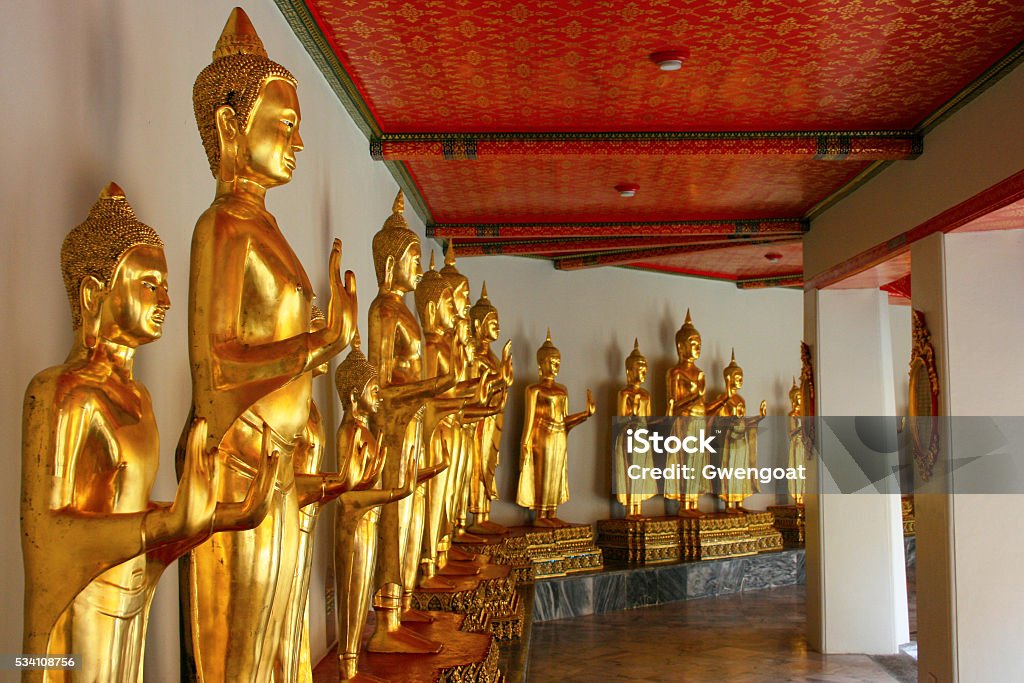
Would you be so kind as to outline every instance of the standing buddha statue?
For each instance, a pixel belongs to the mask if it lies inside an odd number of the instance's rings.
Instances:
[[[690,436],[699,437],[701,430],[705,430],[705,393],[706,385],[704,372],[695,364],[701,353],[701,336],[693,324],[688,308],[684,323],[674,336],[679,363],[667,371],[666,384],[668,399],[666,415],[672,418],[672,434],[681,440]],[[702,452],[680,454],[676,452],[666,455],[666,468],[685,464],[693,475],[688,479],[665,479],[664,495],[666,499],[680,501],[679,515],[699,515],[700,495],[712,493],[711,481],[703,476],[703,467],[708,464],[708,455]],[[683,463],[678,462],[681,457],[686,458]]]
[[[549,328],[544,344],[537,351],[539,382],[527,387],[525,394],[525,413],[521,444],[520,473],[516,503],[535,512],[534,526],[543,527],[566,527],[567,523],[557,518],[557,506],[569,500],[568,485],[567,436],[569,431],[589,418],[596,410],[591,391],[587,389],[587,406],[585,410],[574,414],[568,413],[568,394],[566,388],[554,381],[560,369],[560,353],[552,342]]]
[[[801,390],[794,377],[793,384],[788,394],[791,404],[791,410],[788,414],[788,431],[789,439],[788,468],[796,468],[805,466],[806,455],[805,440],[802,419],[804,415]],[[805,480],[801,478],[794,478],[787,480],[789,493],[793,498],[796,505],[802,505],[805,493]]]
[[[720,436],[722,468],[741,468],[756,467],[757,445],[757,425],[766,414],[766,401],[761,401],[759,416],[746,418],[745,401],[739,393],[743,383],[743,370],[737,363],[733,351],[730,363],[723,371],[726,387],[725,394],[707,405],[707,414],[713,418],[710,422],[716,431],[721,430]],[[740,512],[743,500],[758,491],[756,479],[732,477],[723,479],[720,497],[726,504],[726,512]]]
[[[617,397],[617,415],[626,419],[619,426],[619,433],[614,450],[614,478],[616,496],[619,503],[627,508],[627,518],[642,518],[642,502],[652,497],[654,493],[646,479],[631,479],[627,474],[630,466],[636,465],[642,468],[649,468],[654,465],[650,448],[645,453],[635,453],[627,452],[625,441],[626,429],[644,429],[651,412],[651,398],[649,392],[641,386],[646,378],[648,363],[645,357],[640,352],[637,338],[633,349],[625,360],[627,386],[619,391]]]
[[[382,487],[401,488],[406,472],[421,460],[423,414],[428,400],[438,396],[456,383],[455,373],[424,379],[422,369],[422,333],[420,325],[403,300],[406,293],[413,292],[421,278],[419,237],[407,227],[404,215],[404,195],[399,190],[390,216],[372,239],[373,259],[379,290],[368,311],[369,362],[377,369],[381,388],[382,410],[375,414],[371,426],[389,452],[382,473]],[[401,620],[429,620],[410,608],[421,553],[425,513],[425,490],[421,483],[412,496],[384,506],[381,511],[379,526],[379,554],[375,584],[374,607],[376,614],[375,630],[369,641],[369,651],[376,652],[429,653],[441,651],[442,643],[430,640],[402,626]],[[448,464],[442,463],[427,471],[432,475],[444,471]]]
[[[356,314],[355,280],[350,271],[342,281],[340,241],[335,240],[329,259],[330,299],[323,328],[310,327],[313,290],[302,266],[265,203],[266,191],[290,181],[303,145],[295,77],[269,57],[245,12],[235,7],[219,39],[211,63],[197,76],[193,93],[195,117],[216,185],[215,200],[196,223],[191,246],[189,305],[189,347],[193,387],[193,414],[208,421],[208,447],[216,448],[221,468],[217,500],[235,504],[244,494],[265,457],[260,443],[268,439],[281,456],[274,497],[266,518],[256,529],[218,535],[192,551],[181,571],[183,612],[187,617],[183,676],[208,681],[294,680],[297,673],[285,654],[294,650],[288,620],[303,597],[292,590],[300,553],[299,507],[329,500],[346,489],[343,477],[297,471],[295,460],[305,435],[318,431],[310,408],[313,370],[341,351],[351,340]]]
[[[471,330],[475,346],[475,361],[472,372],[478,376],[484,373],[503,374],[505,378],[505,390],[501,395],[497,411],[477,421],[472,443],[472,464],[470,474],[470,510],[474,515],[474,524],[467,529],[472,534],[498,535],[506,533],[507,528],[490,520],[491,501],[499,498],[496,483],[496,470],[498,466],[504,411],[513,378],[511,355],[511,340],[505,344],[501,362],[491,349],[491,344],[499,339],[500,327],[498,312],[488,298],[486,285],[484,281],[479,299],[470,309]]]
[[[153,229],[139,221],[120,188],[111,182],[100,195],[85,222],[68,233],[61,250],[61,268],[71,308],[74,337],[66,362],[36,374],[26,392],[23,416],[21,518],[25,587],[23,653],[58,657],[75,655],[79,670],[26,670],[24,681],[59,681],[74,680],[141,682],[143,654],[150,605],[160,576],[169,563],[218,530],[259,523],[266,511],[277,467],[276,456],[264,452],[262,465],[240,509],[217,508],[213,486],[216,464],[207,449],[207,422],[197,417],[188,430],[180,480],[172,504],[149,500],[158,467],[159,439],[150,394],[133,376],[136,349],[160,338],[170,301],[163,242]]]

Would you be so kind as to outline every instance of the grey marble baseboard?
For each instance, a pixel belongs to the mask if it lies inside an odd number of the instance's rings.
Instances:
[[[904,538],[905,559],[907,568],[916,566],[916,536],[909,536]]]
[[[608,570],[593,573],[536,581],[532,617],[538,622],[604,613],[677,601],[702,598],[787,585],[805,583],[805,555],[803,549],[788,549],[745,557]]]

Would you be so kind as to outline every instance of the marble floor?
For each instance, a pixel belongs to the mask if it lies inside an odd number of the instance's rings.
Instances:
[[[819,681],[824,682],[902,682],[916,680],[916,665],[909,656],[871,657],[860,655],[823,655],[809,650],[804,635],[805,607],[805,586],[799,585],[670,604],[573,619],[536,623],[533,629],[527,680],[531,683],[582,681],[630,682],[634,681],[745,682]],[[912,597],[911,630],[916,630],[915,623]]]

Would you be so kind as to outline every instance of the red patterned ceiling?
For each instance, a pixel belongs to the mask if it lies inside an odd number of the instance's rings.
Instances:
[[[478,232],[478,224],[566,224],[558,234],[609,238],[608,229],[585,232],[594,224],[809,218],[824,204],[851,189],[883,160],[907,164],[919,154],[925,126],[971,90],[990,69],[1014,64],[1024,49],[1024,0],[559,0],[541,3],[488,0],[278,0],[291,24],[371,139],[372,156],[387,162],[429,222]],[[787,243],[778,262],[765,261],[759,234],[739,234],[733,246],[655,257],[637,241],[601,245],[600,251],[636,249],[637,261],[616,255],[614,262],[655,270],[790,285],[803,268],[800,243]],[[680,72],[662,73],[647,57],[652,51],[683,47],[690,55]],[[575,253],[567,240],[547,253],[560,264],[593,262],[585,247]],[[622,181],[641,185],[636,197],[622,200],[612,188]]]
[[[800,2],[772,0],[655,0],[625,2],[578,0],[539,3],[431,0],[413,3],[308,0],[313,15],[385,132],[461,131],[840,130],[913,128],[1022,40],[1024,3],[1008,0],[815,0]],[[679,72],[661,73],[647,58],[652,51],[679,46],[689,49],[690,57]]]
[[[695,156],[646,158],[624,156],[589,159],[584,163],[538,157],[513,160],[443,161],[411,161],[406,164],[417,186],[421,188],[435,222],[458,222],[669,221],[677,219],[742,219],[802,216],[809,208],[868,166],[868,162],[796,161],[761,157],[745,159]],[[640,189],[633,198],[623,199],[613,189],[618,182],[639,183]]]

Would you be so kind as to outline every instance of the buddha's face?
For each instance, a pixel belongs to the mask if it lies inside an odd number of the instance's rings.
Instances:
[[[699,359],[701,350],[701,338],[697,335],[693,335],[677,344],[677,350],[680,360],[695,360]]]
[[[447,331],[455,328],[456,318],[456,305],[454,296],[451,289],[445,289],[441,295],[437,305],[437,324],[442,330]]]
[[[728,386],[737,390],[741,389],[743,384],[743,375],[742,370],[735,370],[726,378]]]
[[[488,313],[480,324],[480,328],[483,339],[489,342],[496,341],[500,335],[500,328],[498,316],[493,313]]]
[[[541,377],[556,377],[559,371],[561,362],[560,355],[556,354],[551,354],[544,358],[539,367],[539,372]]]
[[[99,318],[99,337],[132,348],[158,339],[161,335],[166,313],[170,306],[167,279],[167,267],[163,248],[147,245],[139,245],[128,250],[121,258],[99,304],[97,314]]]
[[[627,370],[627,382],[637,384],[641,384],[645,381],[648,369],[647,361],[639,360],[631,363],[630,367]]]
[[[296,166],[296,153],[303,149],[303,143],[299,132],[300,112],[296,89],[289,81],[273,79],[265,83],[249,117],[246,130],[239,137],[235,174],[249,179],[267,188],[289,182]]]
[[[377,413],[381,404],[379,381],[371,380],[366,385],[357,400],[357,408],[362,414]]]
[[[468,318],[470,305],[470,294],[468,282],[462,280],[454,290],[454,305],[459,317]]]
[[[401,256],[395,265],[392,282],[394,287],[403,291],[413,291],[422,278],[421,259],[421,252],[418,244],[411,244]]]
[[[794,411],[800,411],[802,404],[802,398],[799,392],[793,392],[790,396],[791,406]]]

